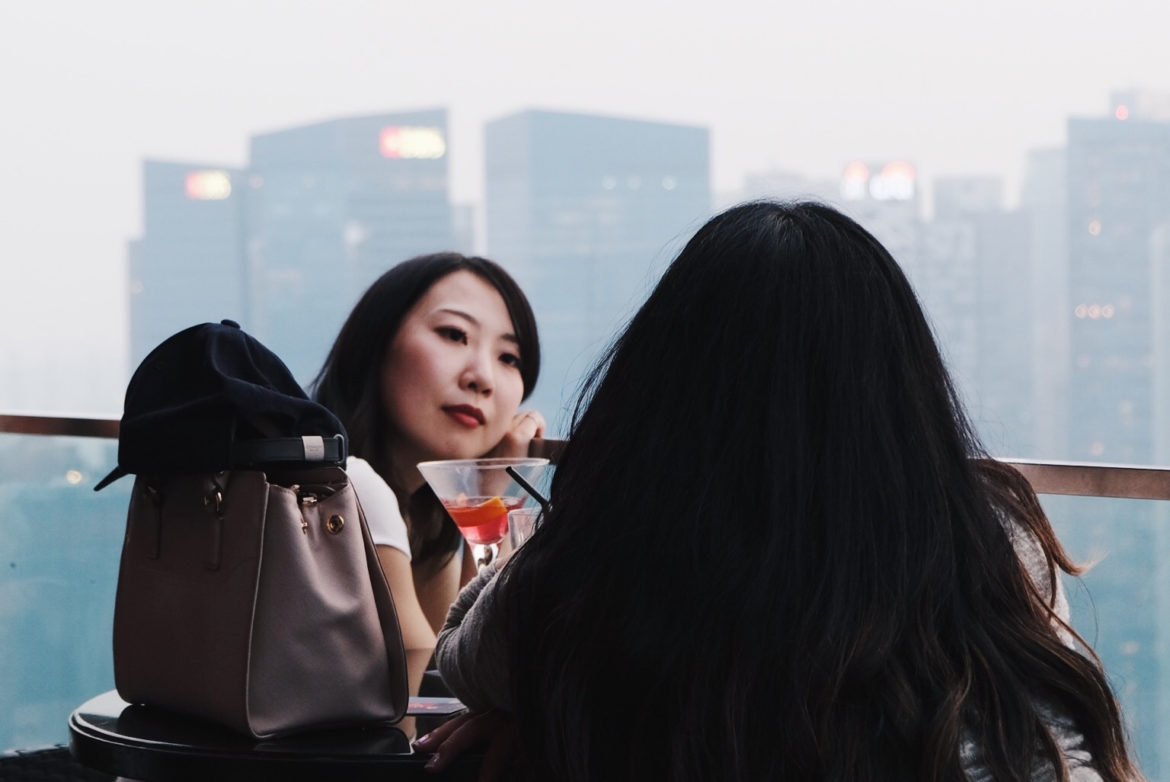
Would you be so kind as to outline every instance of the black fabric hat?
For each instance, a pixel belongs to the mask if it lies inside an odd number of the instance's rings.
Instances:
[[[188,328],[163,341],[139,365],[128,384],[119,435],[118,466],[94,488],[98,490],[127,474],[163,475],[225,470],[254,464],[285,461],[339,463],[345,461],[345,431],[339,419],[325,407],[309,399],[284,363],[272,352],[230,320],[207,323]]]

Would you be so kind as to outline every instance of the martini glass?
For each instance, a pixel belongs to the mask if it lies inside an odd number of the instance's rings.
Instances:
[[[523,484],[530,486],[538,482],[550,460],[543,458],[481,458],[431,461],[419,463],[418,468],[468,543],[475,547],[477,563],[481,568],[493,561],[498,553],[498,544],[508,533],[508,515],[510,511],[538,503]]]

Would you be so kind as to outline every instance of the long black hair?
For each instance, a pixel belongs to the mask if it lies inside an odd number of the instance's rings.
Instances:
[[[855,222],[825,205],[753,202],[715,216],[689,242],[591,377],[551,490],[552,510],[504,573],[514,666],[514,699],[526,753],[541,777],[560,780],[962,779],[960,746],[971,740],[996,779],[1029,779],[1034,762],[1065,768],[1039,705],[1050,703],[1076,721],[1105,779],[1131,778],[1117,705],[1095,658],[1063,644],[1053,612],[1021,564],[1004,525],[1017,522],[1040,541],[1050,565],[1072,569],[1025,481],[988,461],[964,413],[916,295],[890,254]]]
[[[485,258],[446,252],[415,257],[391,267],[366,290],[344,323],[322,367],[310,387],[314,398],[339,416],[349,435],[349,453],[367,460],[388,483],[395,472],[387,448],[387,433],[391,429],[382,403],[381,370],[387,351],[408,312],[440,279],[458,271],[470,271],[492,286],[501,295],[511,320],[522,360],[520,369],[525,399],[531,394],[540,372],[540,348],[535,318],[529,302],[516,282],[501,266]],[[425,563],[435,554],[449,554],[457,549],[461,537],[426,485],[410,498],[410,541],[414,563]],[[390,485],[402,499],[402,487]]]

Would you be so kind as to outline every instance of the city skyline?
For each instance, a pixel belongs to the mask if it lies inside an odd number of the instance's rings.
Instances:
[[[902,247],[896,235],[886,233],[883,224],[889,222],[882,215],[887,209],[867,213],[864,203],[850,203],[842,188],[850,187],[846,181],[856,167],[866,168],[862,161],[852,160],[843,163],[837,177],[805,177],[793,170],[763,169],[746,173],[741,188],[720,192],[713,180],[709,186],[712,212],[742,199],[767,195],[775,197],[790,197],[797,194],[826,200],[849,212],[878,235],[912,277],[916,277],[917,251],[914,239]],[[990,175],[965,177],[959,176],[939,176],[934,181],[922,176],[909,161],[914,191],[912,198],[900,204],[890,204],[904,215],[894,223],[908,220],[916,221],[933,211],[935,182],[943,188],[956,182],[972,182],[995,189],[999,208],[1011,208],[1007,177]],[[64,411],[116,415],[120,407],[122,389],[142,351],[143,345],[133,346],[133,330],[127,321],[125,334],[120,335],[130,347],[122,378],[107,372],[97,379],[106,381],[103,390],[101,382],[87,387],[84,393],[92,395],[95,390],[106,392],[106,406],[89,407],[65,406]],[[301,132],[300,128],[358,122],[389,114],[337,117],[319,117],[303,126],[294,126],[252,135],[250,145],[256,140]],[[486,199],[462,204],[456,201],[450,184],[447,189],[451,197],[450,205],[453,220],[460,209],[479,213],[476,220],[479,224],[477,251],[483,251]],[[190,157],[174,161],[158,161],[147,159],[140,162],[145,180],[141,183],[144,208],[146,204],[146,193],[153,187],[148,176],[152,166],[158,164],[176,166],[186,171],[201,168],[199,164],[182,162]],[[134,287],[133,268],[135,255],[141,252],[141,240],[146,230],[139,236],[126,237],[127,276],[122,282],[128,288]],[[654,120],[617,118],[612,115],[600,115],[581,112],[542,112],[535,113],[574,115],[584,117],[593,117],[608,123],[658,124]],[[51,381],[63,387],[77,387],[61,380],[69,377],[68,369],[42,355],[41,367],[48,367]],[[1067,122],[1071,125],[1079,121],[1109,122],[1118,120],[1113,115],[1116,106],[1111,106],[1092,118],[1069,117]],[[212,170],[222,170],[234,177],[248,169],[225,168],[223,161],[205,161],[202,167]],[[903,169],[903,161],[869,161],[876,178],[879,168],[886,163]],[[416,111],[398,111],[390,114],[409,115],[432,111],[447,113],[445,109],[423,109]],[[1048,149],[1033,150],[1032,154],[1053,152],[1064,154],[1066,146]],[[1149,91],[1148,95],[1165,102],[1170,100],[1170,94]],[[1116,101],[1118,96],[1131,97],[1137,94],[1133,91],[1116,91],[1109,96]],[[0,338],[0,358],[11,358],[2,352],[9,344]],[[133,301],[132,296],[125,300],[125,308],[129,310]],[[708,134],[710,129],[700,126],[689,126]],[[112,345],[112,352],[125,349],[125,345]],[[7,404],[19,410],[34,409],[26,406]],[[485,135],[493,123],[489,123],[479,130]],[[95,364],[108,364],[104,357],[100,356]],[[1167,111],[1166,106],[1158,105],[1158,111]],[[663,239],[664,248],[669,239]],[[507,258],[501,257],[507,267]],[[51,403],[46,409],[55,409]]]
[[[343,316],[366,284],[384,269],[382,257],[408,257],[442,245],[466,252],[475,244],[450,201],[447,110],[322,119],[308,125],[252,136],[247,169],[203,169],[170,161],[143,161],[147,230],[129,244],[132,363],[168,334],[197,320],[235,318],[282,355],[303,383],[312,379]],[[1026,171],[1031,192],[1023,209],[1008,209],[1002,177],[937,177],[933,219],[923,221],[924,184],[904,161],[852,161],[834,182],[774,171],[753,178],[732,199],[811,196],[835,204],[868,227],[899,260],[930,312],[972,417],[996,452],[1071,458],[1065,424],[1069,307],[1067,238],[1065,157],[1078,154],[1073,147],[1034,156]],[[578,381],[675,247],[707,213],[721,208],[708,177],[708,128],[571,113],[529,111],[486,125],[488,189],[480,210],[487,253],[512,271],[532,298],[545,340],[546,370],[533,401],[554,421],[565,414]],[[1072,129],[1090,124],[1125,138],[1170,139],[1170,93],[1118,91],[1101,117],[1068,119]],[[1106,169],[1120,183],[1108,200],[1124,204],[1139,200],[1156,222],[1166,200],[1153,189],[1127,195],[1125,182],[1144,166],[1151,183],[1163,182],[1160,146],[1146,144]],[[1144,380],[1121,391],[1132,423],[1150,421]],[[1141,264],[1144,228],[1114,262]],[[1138,453],[1101,446],[1089,456],[1133,462]],[[1138,336],[1103,356],[1143,350]],[[1104,221],[1116,227],[1127,211],[1124,206]],[[686,191],[689,207],[665,206]],[[270,318],[270,306],[299,316]],[[1029,280],[1012,274],[1036,263]],[[679,132],[699,143],[667,141]],[[1101,191],[1078,180],[1077,193]],[[1087,218],[1073,217],[1075,238]],[[1075,420],[1094,421],[1089,408]]]
[[[0,317],[0,357],[10,372],[9,388],[31,383],[25,397],[38,398],[38,387],[68,386],[78,373],[130,372],[125,345],[125,243],[141,231],[140,161],[150,158],[241,165],[248,136],[327,118],[445,105],[451,112],[453,193],[459,203],[480,199],[483,173],[481,127],[519,109],[541,108],[696,125],[711,129],[714,196],[738,186],[748,172],[778,170],[832,178],[849,159],[910,159],[926,183],[941,175],[1001,175],[1013,193],[1028,150],[1063,145],[1067,117],[1100,115],[1112,90],[1133,87],[1163,88],[1169,57],[1160,38],[1170,19],[1170,6],[1146,0],[1103,6],[1085,1],[945,5],[909,0],[875,6],[858,0],[790,7],[756,0],[734,0],[714,8],[608,1],[550,6],[526,0],[497,4],[387,4],[363,0],[306,0],[297,4],[119,0],[99,6],[68,0],[59,4],[5,4],[0,11],[0,69],[9,121],[0,129],[0,170],[9,186],[0,190],[0,263],[15,291]],[[106,408],[119,403],[115,389],[103,387]]]

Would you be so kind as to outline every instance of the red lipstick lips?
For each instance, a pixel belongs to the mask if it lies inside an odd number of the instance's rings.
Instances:
[[[479,408],[469,405],[450,405],[442,408],[446,413],[465,425],[471,427],[480,426],[484,425],[485,421],[483,413]]]

